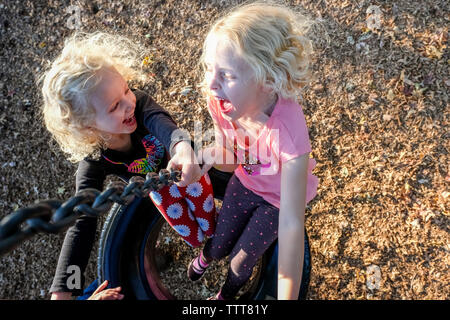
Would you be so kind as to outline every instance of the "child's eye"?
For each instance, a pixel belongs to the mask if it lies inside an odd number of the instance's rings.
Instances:
[[[222,74],[223,78],[224,78],[228,80],[231,80],[236,78],[230,73],[226,72],[225,72]]]
[[[119,104],[117,103],[116,103],[113,108],[110,109],[109,113],[110,113],[114,112],[117,108]]]

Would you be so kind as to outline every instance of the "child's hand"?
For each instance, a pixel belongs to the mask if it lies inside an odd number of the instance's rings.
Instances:
[[[104,290],[107,286],[108,284],[108,280],[105,280],[95,291],[88,299],[89,300],[119,300],[123,299],[124,295],[119,293],[122,287],[118,287]]]
[[[174,150],[174,154],[167,166],[167,170],[181,170],[182,174],[181,179],[177,184],[178,186],[183,187],[188,185],[199,180],[202,176],[202,172],[199,165],[194,151],[189,143],[185,141],[181,141],[175,145]]]
[[[209,171],[211,167],[215,167],[218,170],[226,172],[233,172],[238,166],[237,160],[234,153],[222,146],[214,146],[210,147],[202,148],[201,152],[203,161],[202,172],[202,176]]]

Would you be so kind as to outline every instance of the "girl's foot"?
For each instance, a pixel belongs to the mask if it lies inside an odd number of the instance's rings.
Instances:
[[[191,281],[196,281],[201,278],[204,273],[209,265],[205,260],[202,252],[201,251],[200,255],[193,259],[190,263],[188,267],[188,276]]]

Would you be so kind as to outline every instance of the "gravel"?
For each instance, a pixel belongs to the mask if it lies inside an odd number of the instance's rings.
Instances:
[[[450,299],[449,175],[448,124],[449,59],[448,42],[449,8],[447,2],[438,0],[422,1],[309,1],[286,1],[294,7],[304,7],[314,18],[321,18],[330,42],[321,41],[319,32],[315,38],[314,79],[303,95],[303,104],[317,166],[314,172],[320,179],[318,194],[306,212],[306,226],[310,239],[313,266],[308,299]],[[66,199],[73,195],[75,165],[70,163],[50,140],[39,116],[41,97],[34,80],[61,49],[64,38],[76,30],[116,32],[134,38],[149,50],[148,68],[152,78],[143,88],[170,111],[181,126],[192,131],[195,119],[203,122],[205,128],[213,126],[197,88],[201,78],[198,62],[207,28],[224,10],[241,1],[142,1],[138,0],[112,1],[7,1],[0,3],[1,70],[0,85],[0,219],[19,208],[47,198]],[[39,234],[0,258],[0,299],[47,299],[64,235]],[[215,287],[201,286],[190,298],[203,299],[219,285],[222,278],[218,274]],[[181,268],[193,254],[185,245],[178,251],[183,258],[175,268]],[[88,281],[95,278],[95,254],[92,254],[87,273]],[[181,281],[185,271],[168,275],[169,282]],[[368,10],[373,4],[378,10]]]

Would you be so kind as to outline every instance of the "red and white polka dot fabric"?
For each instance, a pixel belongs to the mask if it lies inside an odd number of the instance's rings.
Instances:
[[[199,247],[204,239],[204,236],[210,236],[214,234],[216,224],[215,217],[216,213],[212,186],[208,174],[205,174],[200,180],[185,187],[179,187],[174,184],[165,187],[158,191],[154,191],[150,192],[150,197],[155,205],[173,229],[192,247]]]

